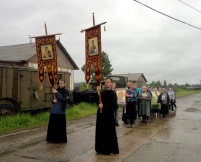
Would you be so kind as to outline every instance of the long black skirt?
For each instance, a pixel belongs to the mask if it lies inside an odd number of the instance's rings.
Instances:
[[[168,113],[168,109],[169,111],[168,105],[164,104],[161,104],[161,114],[163,115],[167,115]]]
[[[66,115],[64,114],[50,114],[49,122],[48,127],[46,141],[52,143],[66,143],[67,141],[66,123]]]
[[[114,114],[112,109],[111,109],[112,111],[106,113],[105,114],[103,109],[103,113],[97,113],[96,125],[95,140],[95,149],[97,153],[105,154],[109,155],[110,153],[119,154],[119,150],[116,131],[115,125]]]
[[[123,106],[122,117],[122,121],[125,123],[123,124],[127,124],[126,110],[126,106]]]
[[[127,119],[136,120],[137,116],[136,106],[136,102],[128,102],[126,106],[126,115]]]

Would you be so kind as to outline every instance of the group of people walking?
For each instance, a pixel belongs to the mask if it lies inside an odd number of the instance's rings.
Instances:
[[[176,105],[175,95],[171,87],[167,91],[164,87],[159,91],[156,89],[152,89],[145,86],[141,89],[142,88],[135,88],[133,80],[127,83],[127,88],[125,94],[125,103],[123,106],[122,119],[127,126],[127,128],[134,128],[137,117],[140,117],[142,122],[148,123],[152,112],[152,97],[156,95],[157,97],[156,102],[159,106],[157,107],[158,111],[155,112],[160,114],[163,118],[166,118],[170,110],[173,112]],[[118,145],[116,130],[115,126],[119,126],[118,121],[118,96],[116,92],[116,84],[111,82],[113,81],[109,77],[105,82],[105,89],[101,93],[101,97],[102,99],[97,112],[96,126],[95,141],[95,149],[97,153],[108,154],[114,153],[115,154],[119,154],[119,150]]]
[[[157,115],[161,115],[165,119],[169,113],[170,116],[170,114],[175,113],[176,107],[176,98],[175,94],[172,89],[173,88],[159,88],[159,90],[156,88],[153,89],[146,86],[143,86],[141,90],[141,88],[134,88],[134,83],[130,80],[127,84],[127,88],[125,96],[126,98],[126,102],[123,106],[122,121],[126,124],[127,124],[128,129],[130,127],[134,127],[136,126],[132,124],[134,123],[135,125],[135,121],[138,116],[141,120],[141,121],[146,123],[151,121],[150,120],[151,114],[154,113]]]
[[[171,88],[167,91],[163,87],[161,92],[156,90],[151,90],[146,87],[136,89],[132,80],[127,83],[127,88],[125,92],[125,102],[123,106],[122,119],[128,128],[134,128],[137,117],[141,117],[141,122],[148,122],[151,115],[152,104],[151,103],[152,101],[159,105],[160,103],[159,111],[162,117],[166,118],[169,110],[174,111],[175,103],[175,97],[174,93]],[[113,83],[111,78],[107,78],[105,81],[105,89],[101,90],[101,87],[97,86],[97,91],[101,91],[100,95],[101,96],[101,100],[98,105],[96,120],[95,139],[95,150],[97,153],[109,155],[110,154],[119,154],[119,150],[118,143],[117,139],[116,126],[119,126],[118,119],[118,97],[116,91],[116,87],[115,83]],[[56,89],[52,89],[53,94],[52,103],[52,107],[50,115],[47,133],[46,141],[49,143],[67,143],[66,120],[66,104],[68,101],[69,93],[65,86],[65,82],[62,78],[59,81],[59,87]],[[157,96],[157,100],[153,101],[152,96]]]
[[[159,90],[156,88],[152,89],[151,90],[152,94],[152,98],[151,102],[152,106],[151,109],[152,113],[155,113],[156,115],[160,115],[164,118],[166,118],[168,114],[169,115],[174,114],[176,111],[177,106],[176,105],[176,97],[175,93],[172,88],[159,88]]]

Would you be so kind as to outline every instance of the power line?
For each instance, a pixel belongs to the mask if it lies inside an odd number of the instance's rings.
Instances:
[[[201,11],[200,11],[193,7],[184,2],[180,0],[179,1],[181,2],[193,9],[201,13]]]
[[[152,8],[147,5],[140,2],[136,0],[133,0],[136,2],[154,11],[159,13],[172,19],[182,23],[186,25],[190,26],[199,30],[201,30],[201,28],[195,26],[180,20],[168,15],[157,10]]]

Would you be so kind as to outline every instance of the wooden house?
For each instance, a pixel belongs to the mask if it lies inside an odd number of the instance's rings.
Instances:
[[[27,67],[38,68],[37,60],[35,43],[26,43],[28,44],[24,44],[5,46],[1,46],[0,49],[0,65],[15,66]],[[66,81],[66,86],[71,90],[75,89],[74,88],[74,70],[79,70],[78,66],[76,64],[65,48],[59,40],[56,41],[57,46],[57,50],[58,58],[57,56],[58,67],[58,71],[63,72],[67,72],[69,75],[68,79]]]
[[[127,77],[129,81],[130,80],[135,82],[135,87],[137,88],[141,88],[146,85],[147,80],[146,79],[143,73],[130,73],[128,74],[115,74],[115,75]]]

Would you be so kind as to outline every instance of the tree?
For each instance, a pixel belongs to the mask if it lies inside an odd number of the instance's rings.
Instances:
[[[152,81],[152,83],[150,85],[151,87],[156,88],[162,87],[162,83],[161,85],[160,81]]]
[[[103,51],[102,54],[102,78],[105,78],[109,73],[110,75],[113,70],[111,63],[109,59],[109,57],[107,53]],[[91,81],[95,81],[95,74],[93,65],[92,64],[91,71]],[[81,69],[85,74],[85,64],[84,64]]]
[[[164,82],[163,87],[166,88],[167,88],[167,83],[165,79]]]

